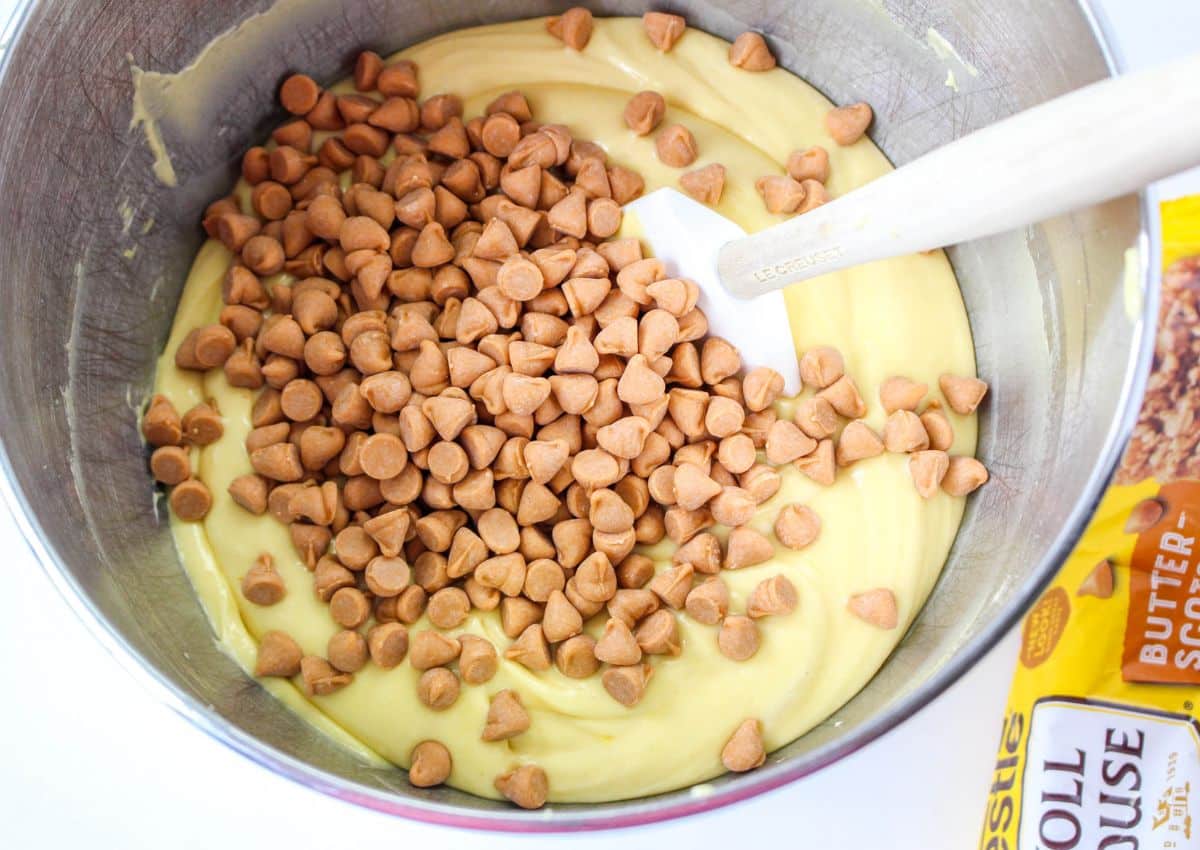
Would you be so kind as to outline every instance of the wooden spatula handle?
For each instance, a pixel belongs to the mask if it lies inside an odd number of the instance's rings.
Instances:
[[[1200,163],[1200,53],[1164,66],[1096,83],[1018,114],[941,147],[828,204],[756,234],[727,243],[719,252],[718,269],[724,287],[735,296],[747,298],[832,271],[879,259],[941,247],[1006,231],[1132,192],[1155,180]]]

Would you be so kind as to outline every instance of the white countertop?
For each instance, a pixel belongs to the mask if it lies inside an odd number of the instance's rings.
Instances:
[[[532,839],[455,831],[413,823],[354,808],[278,778],[219,745],[150,697],[91,637],[49,583],[0,506],[0,551],[6,552],[9,577],[0,598],[0,666],[6,682],[0,708],[4,744],[0,751],[0,843],[11,848],[86,846],[90,848],[219,848],[376,846],[403,847],[425,842],[438,846],[500,850],[536,842],[551,845],[564,837]],[[801,848],[962,848],[975,846],[1016,647],[1012,634],[964,678],[923,712],[856,754],[807,779],[742,804],[686,820],[632,830],[570,837],[574,846],[600,846],[619,839],[623,847],[726,847],[739,841],[779,837]],[[1200,30],[1200,4],[1192,0],[1102,0],[1129,66],[1137,68],[1194,50]],[[1199,169],[1160,186],[1163,198],[1200,190]],[[13,1],[0,0],[0,21]]]

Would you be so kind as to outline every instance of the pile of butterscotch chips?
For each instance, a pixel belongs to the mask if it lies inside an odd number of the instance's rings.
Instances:
[[[366,663],[390,669],[406,660],[420,673],[418,698],[435,712],[453,706],[462,687],[486,684],[502,656],[527,668],[577,678],[599,675],[607,694],[626,707],[638,705],[654,673],[648,657],[680,655],[679,615],[713,626],[720,652],[739,662],[759,648],[759,618],[790,615],[798,603],[796,587],[781,573],[764,579],[736,613],[720,573],[771,561],[776,543],[749,523],[780,487],[779,466],[790,464],[821,485],[832,485],[839,469],[886,451],[910,453],[913,480],[922,496],[967,494],[988,476],[973,457],[951,457],[952,426],[925,385],[897,376],[877,389],[889,416],[882,436],[861,421],[867,407],[836,349],[814,348],[801,359],[802,380],[813,391],[787,420],[775,412],[784,378],[766,366],[745,371],[736,348],[708,332],[695,283],[673,277],[633,239],[617,239],[623,204],[643,192],[641,177],[607,160],[603,149],[534,114],[521,92],[504,94],[467,121],[459,97],[441,92],[421,100],[418,67],[367,52],[355,64],[356,94],[336,95],[302,74],[284,81],[279,99],[296,117],[243,157],[242,174],[251,189],[249,209],[230,196],[209,206],[203,227],[232,253],[219,323],[191,330],[174,355],[182,370],[222,369],[230,385],[257,391],[246,449],[253,472],[235,479],[228,493],[244,510],[283,522],[339,628],[322,656],[308,655],[282,630],[261,635],[258,675],[297,677],[311,696],[345,687]],[[188,446],[210,444],[222,434],[215,402],[180,415],[164,397],[154,398],[143,420],[155,478],[173,487],[169,501],[180,519],[202,519],[212,495],[191,473]],[[758,181],[769,209],[801,213],[823,199],[829,157],[811,147],[793,156],[792,175]],[[484,741],[503,741],[525,732],[531,721],[517,692],[502,689],[479,724]],[[806,504],[779,508],[773,534],[781,545],[800,550],[818,538],[821,521]],[[271,606],[291,592],[266,554],[248,568],[240,588],[249,603]],[[537,765],[524,764],[495,779],[497,788],[520,806],[541,806],[549,783]],[[734,731],[721,757],[731,771],[755,768],[765,756],[760,724],[749,718]],[[446,743],[426,740],[412,752],[411,781],[423,787],[447,780],[453,763]],[[852,613],[882,629],[897,627],[896,599],[888,588],[867,588],[846,601]],[[947,405],[961,413],[973,412],[987,389],[978,379],[944,375],[940,387]],[[675,124],[656,140],[660,158],[683,169],[697,157],[691,133]],[[509,645],[499,648],[476,634],[449,635],[477,611],[497,610]],[[625,112],[633,132],[651,133],[664,113],[661,95],[641,92]],[[683,188],[710,204],[718,202],[725,171],[713,164],[681,176]],[[731,49],[731,62],[752,72],[775,65],[760,36],[748,32]],[[591,14],[577,8],[550,22],[551,31],[577,50],[586,46]],[[682,17],[649,13],[646,33],[664,51],[684,32]],[[830,118],[852,144],[870,121],[869,108]],[[636,550],[667,537],[678,547],[664,569]],[[585,633],[595,617],[604,622],[598,639]],[[724,544],[710,529],[729,528]]]

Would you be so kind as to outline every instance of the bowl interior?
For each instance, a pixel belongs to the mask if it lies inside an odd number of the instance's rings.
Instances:
[[[803,775],[854,749],[926,702],[995,640],[1064,555],[1112,462],[1137,357],[1139,306],[1128,313],[1123,292],[1125,250],[1137,242],[1140,225],[1137,199],[1127,198],[1018,232],[956,247],[951,253],[972,322],[980,370],[992,383],[991,415],[983,418],[979,451],[995,482],[974,497],[944,575],[919,619],[883,670],[859,695],[811,733],[772,755],[765,769],[652,799],[524,813],[448,789],[413,789],[401,771],[365,767],[277,704],[220,651],[176,557],[162,507],[153,499],[135,422],[199,238],[198,214],[232,182],[238,155],[282,117],[273,102],[277,84],[295,63],[320,79],[342,76],[360,47],[388,51],[454,27],[550,13],[561,5],[525,0],[503,3],[354,0],[333,4],[232,0],[197,11],[189,0],[135,0],[102,6],[45,0],[35,4],[8,55],[0,92],[5,138],[0,148],[0,218],[9,237],[0,246],[0,355],[0,426],[12,498],[54,577],[105,638],[205,729],[273,768],[331,793],[386,810],[467,825],[530,829],[626,824],[711,807]],[[877,109],[873,138],[896,164],[1013,112],[1110,73],[1089,16],[1072,0],[888,0],[701,2],[671,3],[695,25],[729,39],[749,27],[767,32],[781,62],[839,102],[866,100]],[[138,117],[154,116],[178,185],[167,187],[155,175],[155,154]],[[129,57],[148,73],[186,72],[148,87],[159,95],[136,99]],[[641,14],[640,2],[589,3],[600,14]]]

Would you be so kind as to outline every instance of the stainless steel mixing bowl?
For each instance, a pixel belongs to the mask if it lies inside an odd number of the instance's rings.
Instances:
[[[558,4],[526,0],[500,3],[392,0],[287,0],[270,13],[268,0],[130,0],[105,4],[42,0],[23,10],[0,79],[0,223],[0,423],[4,492],[45,570],[100,639],[159,695],[210,735],[285,777],[365,806],[430,821],[507,830],[594,828],[661,820],[743,799],[821,768],[901,722],[957,678],[1015,622],[1081,533],[1130,429],[1149,354],[1145,320],[1155,314],[1156,297],[1143,264],[1126,277],[1125,250],[1141,242],[1141,257],[1150,256],[1137,198],[1127,198],[1029,229],[957,247],[951,252],[973,326],[981,374],[993,383],[978,449],[994,480],[973,497],[946,570],[924,611],[882,671],[861,693],[815,730],[779,751],[758,771],[647,799],[525,812],[449,789],[413,789],[402,770],[367,767],[313,731],[264,692],[220,650],[177,559],[162,506],[154,500],[135,421],[190,262],[202,239],[197,219],[204,204],[230,186],[238,154],[281,118],[273,97],[281,77],[297,67],[326,80],[343,74],[357,48],[390,50],[455,27],[551,13]],[[782,63],[840,102],[867,100],[876,108],[875,141],[898,164],[995,119],[1111,73],[1112,61],[1092,14],[1073,0],[700,0],[670,3],[695,25],[729,39],[750,26],[768,33]],[[179,182],[173,189],[156,180],[143,128],[131,128],[132,66],[172,73],[192,63],[211,39],[252,18],[200,62],[208,73],[189,73],[164,89],[177,108],[161,110],[160,131]],[[617,0],[592,4],[599,13],[640,14],[643,3]]]

